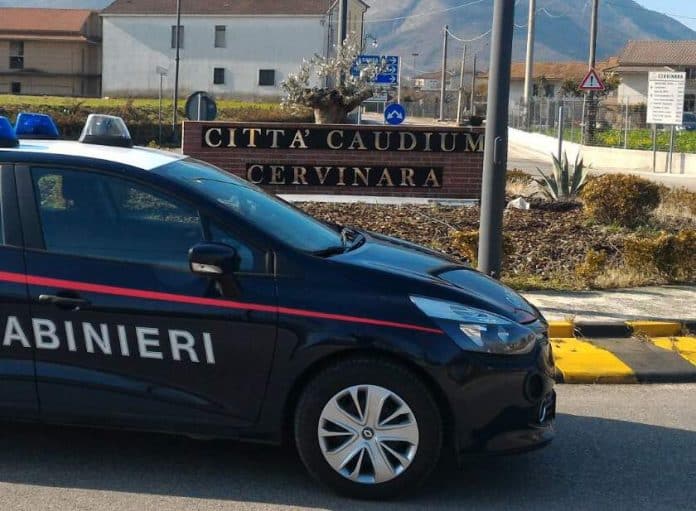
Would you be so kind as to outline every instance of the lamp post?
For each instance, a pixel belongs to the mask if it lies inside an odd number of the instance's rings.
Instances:
[[[178,133],[177,129],[178,121],[177,117],[178,115],[178,95],[179,81],[180,59],[181,14],[181,0],[177,0],[176,9],[176,17],[175,40],[176,51],[175,58],[175,77],[173,101],[173,117],[172,126],[173,130],[172,139],[175,143],[178,142]]]

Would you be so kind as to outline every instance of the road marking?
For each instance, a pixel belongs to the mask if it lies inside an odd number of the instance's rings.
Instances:
[[[574,338],[551,338],[556,367],[563,377],[563,382],[568,383],[637,383],[636,377],[632,369],[611,352],[596,346],[589,342]]]
[[[696,365],[696,337],[670,337],[666,338],[654,338],[650,340],[652,343],[661,348],[678,353],[682,357],[692,364]]]

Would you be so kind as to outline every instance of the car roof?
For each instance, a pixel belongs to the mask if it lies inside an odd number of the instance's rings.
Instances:
[[[0,149],[0,154],[16,152],[25,154],[29,153],[35,155],[40,154],[88,158],[120,163],[144,170],[150,170],[185,158],[185,156],[177,153],[136,146],[132,148],[116,147],[60,140],[20,140],[20,146],[13,148],[6,148]]]

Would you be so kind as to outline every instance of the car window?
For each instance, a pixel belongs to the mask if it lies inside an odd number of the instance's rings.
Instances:
[[[215,223],[211,222],[209,226],[210,241],[227,245],[235,249],[240,259],[240,264],[239,271],[250,273],[266,273],[265,253],[250,245],[241,241],[239,237],[233,234],[228,230],[224,229]]]
[[[181,269],[188,269],[188,249],[203,239],[201,223],[198,212],[187,204],[137,183],[117,177],[88,172],[59,169],[33,168],[31,172],[38,203],[39,216],[42,225],[45,247],[48,251],[81,256],[106,258],[131,262],[172,266]]]
[[[334,247],[341,247],[342,241],[340,234],[334,229],[287,203],[264,192],[258,187],[210,165],[188,158],[154,169],[154,172],[175,179],[200,193],[243,218],[259,230],[299,250],[310,252],[319,252]]]

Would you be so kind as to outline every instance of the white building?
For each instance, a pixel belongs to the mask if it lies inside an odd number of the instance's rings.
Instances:
[[[623,103],[636,104],[647,103],[649,72],[670,70],[675,71],[682,71],[686,73],[686,85],[684,110],[690,112],[696,111],[696,40],[674,41],[646,40],[629,41],[620,54],[618,60],[618,65],[611,70],[620,75],[621,81],[618,90],[618,102]]]
[[[281,94],[280,83],[298,69],[303,59],[318,54],[326,55],[333,48],[337,5],[335,0],[298,0],[288,1],[266,0],[208,0],[182,2],[182,13],[180,39],[180,66],[179,89],[182,96],[201,89],[217,96],[248,95],[258,96],[265,95],[277,96]],[[161,79],[156,70],[168,70],[164,80],[165,93],[170,94],[173,89],[176,46],[176,0],[117,0],[102,12],[103,24],[103,62],[102,75],[104,96],[157,96]],[[360,0],[349,0],[348,30],[361,34],[363,16],[368,6]]]

